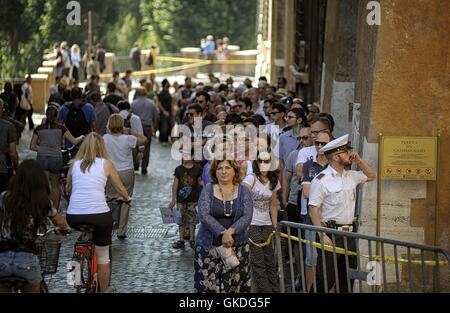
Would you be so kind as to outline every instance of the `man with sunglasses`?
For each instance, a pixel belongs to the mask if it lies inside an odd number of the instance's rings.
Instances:
[[[320,151],[324,153],[329,163],[328,167],[312,180],[309,196],[309,211],[313,226],[320,226],[350,232],[354,232],[355,220],[356,189],[358,185],[375,180],[376,175],[372,168],[356,153],[351,152],[352,148],[349,143],[349,135],[345,135],[325,145]],[[318,249],[317,271],[316,275],[318,292],[325,292],[322,257],[325,257],[327,273],[326,277],[328,290],[336,285],[334,269],[336,264],[338,270],[339,282],[339,291],[344,293],[352,290],[354,279],[349,280],[352,286],[348,286],[346,256],[342,254],[335,255],[337,264],[334,263],[334,256],[332,252],[324,252]],[[356,244],[355,239],[347,238],[347,248],[344,244],[344,237],[336,236],[335,241],[335,246],[352,251],[356,251]],[[355,270],[357,263],[356,256],[348,256],[348,267]],[[327,234],[323,234],[323,244],[333,246],[333,242]],[[362,171],[347,170],[354,162]]]
[[[211,98],[209,93],[205,91],[200,91],[196,93],[195,99],[195,103],[200,106],[202,107],[203,113],[203,119],[212,123],[216,122],[217,118],[214,114],[210,112],[211,102]]]
[[[328,166],[328,160],[325,155],[321,150],[325,146],[334,139],[330,132],[322,131],[317,136],[314,146],[317,152],[317,156],[313,157],[313,159],[308,161],[304,164],[301,180],[301,188],[303,197],[305,204],[301,211],[302,223],[310,225],[313,224],[307,210],[311,184],[312,180]],[[306,284],[308,292],[312,286],[314,278],[314,271],[316,266],[317,256],[316,250],[307,244],[305,248]],[[314,241],[315,236],[315,232],[311,232],[306,229],[304,236],[306,240]]]
[[[241,115],[247,112],[251,112],[252,108],[252,103],[249,97],[241,97],[239,98],[238,98],[234,106],[231,106],[230,109],[231,112]]]
[[[333,132],[333,126],[329,118],[323,117],[316,117],[311,123],[311,134],[313,142],[315,142],[319,133],[323,131],[327,131],[331,133]],[[303,166],[307,161],[312,159],[317,156],[317,151],[314,145],[313,147],[308,147],[303,149],[299,152],[296,164],[296,171],[297,177],[300,181],[302,174],[303,170]],[[301,181],[298,182],[301,183]]]
[[[290,109],[285,118],[287,125],[290,129],[286,132],[280,136],[279,142],[280,152],[280,158],[283,163],[283,167],[285,167],[286,160],[291,152],[295,150],[299,147],[299,138],[301,130],[306,126],[306,117],[304,111],[300,109]]]
[[[272,123],[268,124],[266,128],[266,133],[269,134],[277,133],[278,131],[278,135],[284,134],[283,133],[287,130],[285,129],[287,125],[285,120],[286,110],[285,106],[282,104],[277,102],[272,105],[272,107],[269,116]]]

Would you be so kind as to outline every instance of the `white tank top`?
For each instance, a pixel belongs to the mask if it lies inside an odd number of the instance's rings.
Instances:
[[[91,167],[91,168],[84,173],[80,170],[81,161],[76,161],[72,169],[72,192],[67,212],[67,214],[74,215],[84,215],[101,214],[109,212],[110,210],[106,202],[105,193],[105,188],[107,181],[107,177],[104,168],[105,159],[97,158]]]

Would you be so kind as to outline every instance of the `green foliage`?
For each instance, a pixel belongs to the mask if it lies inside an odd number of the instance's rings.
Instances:
[[[78,0],[81,4],[82,26],[69,26],[66,21],[68,11],[66,7],[69,0],[0,0],[0,71],[0,78],[15,77],[23,77],[26,73],[35,72],[42,62],[42,55],[52,51],[52,44],[66,40],[71,44],[77,43],[85,51],[87,47],[87,16],[90,9],[93,13],[93,29],[94,43],[101,42],[106,49],[119,55],[127,55],[135,41],[139,41],[143,49],[156,42],[164,53],[177,53],[184,46],[199,46],[200,40],[210,34],[217,38],[229,37],[232,44],[240,45],[242,49],[250,49],[256,47],[256,0],[107,0]]]
[[[210,34],[217,38],[229,37],[232,44],[240,45],[242,49],[254,49],[256,46],[256,32],[255,28],[256,22],[256,1],[228,0],[229,1],[215,0],[183,0],[177,8],[175,15],[180,17],[174,20],[173,28],[178,30],[182,29],[186,31],[181,31],[174,32],[174,41],[183,46],[199,46],[200,40]]]

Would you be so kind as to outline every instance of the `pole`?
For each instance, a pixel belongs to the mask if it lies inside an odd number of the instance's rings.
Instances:
[[[437,147],[436,151],[437,155],[436,160],[436,182],[435,203],[435,219],[434,223],[435,227],[434,234],[434,244],[437,248],[438,244],[438,218],[439,208],[440,202],[439,204],[440,186],[440,145],[441,135],[440,130],[438,130],[437,137]]]
[[[382,157],[383,135],[382,133],[379,134],[378,145],[378,163],[377,186],[377,208],[376,231],[376,236],[379,237],[381,236],[381,197],[382,189],[381,191],[382,175],[382,168],[383,162]],[[380,244],[377,240],[376,247],[376,256],[380,256]],[[381,288],[377,284],[376,289],[376,293],[377,293],[381,292]]]
[[[380,237],[381,235],[381,194],[382,172],[382,144],[383,136],[380,132],[379,136],[378,155],[378,165],[377,186],[377,211],[376,232],[376,236]],[[377,254],[379,252],[377,247]]]

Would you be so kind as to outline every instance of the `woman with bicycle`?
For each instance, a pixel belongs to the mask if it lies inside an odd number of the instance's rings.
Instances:
[[[84,136],[74,138],[70,132],[64,125],[57,122],[58,110],[58,103],[50,103],[46,111],[46,121],[35,129],[30,145],[30,149],[37,152],[37,160],[45,171],[48,179],[51,185],[51,199],[56,209],[59,210],[61,194],[61,190],[59,181],[64,164],[63,158],[61,150],[62,140],[65,139],[75,145],[79,144],[83,140]]]
[[[35,242],[38,233],[45,230],[48,224],[48,217],[62,232],[68,232],[70,228],[52,206],[47,178],[43,170],[36,160],[26,160],[19,167],[8,189],[0,197],[0,278],[12,276],[25,279],[27,283],[22,290],[28,293],[39,293],[41,289],[42,276],[39,261],[36,255]]]
[[[84,225],[94,226],[92,240],[95,245],[95,252],[97,257],[98,271],[98,277],[100,288],[100,292],[104,293],[109,292],[111,272],[109,249],[112,242],[112,237],[113,219],[112,214],[106,202],[105,189],[108,179],[110,179],[113,186],[127,204],[131,203],[131,199],[128,194],[126,189],[122,183],[114,165],[109,159],[103,138],[98,133],[90,133],[84,140],[69,170],[66,189],[71,194],[69,205],[67,212],[67,221],[72,228],[78,229]]]
[[[104,135],[104,137],[106,148],[111,160],[116,168],[117,172],[129,195],[132,196],[134,187],[135,179],[133,160],[133,149],[140,146],[147,144],[148,140],[144,135],[136,132],[131,129],[124,128],[124,119],[118,114],[114,114],[110,116],[108,123],[108,134]],[[125,239],[128,227],[129,205],[125,203],[121,203],[119,208],[120,216],[119,214],[117,235],[118,239]],[[118,197],[117,193],[109,180],[107,184],[106,192],[108,199],[116,198]]]

